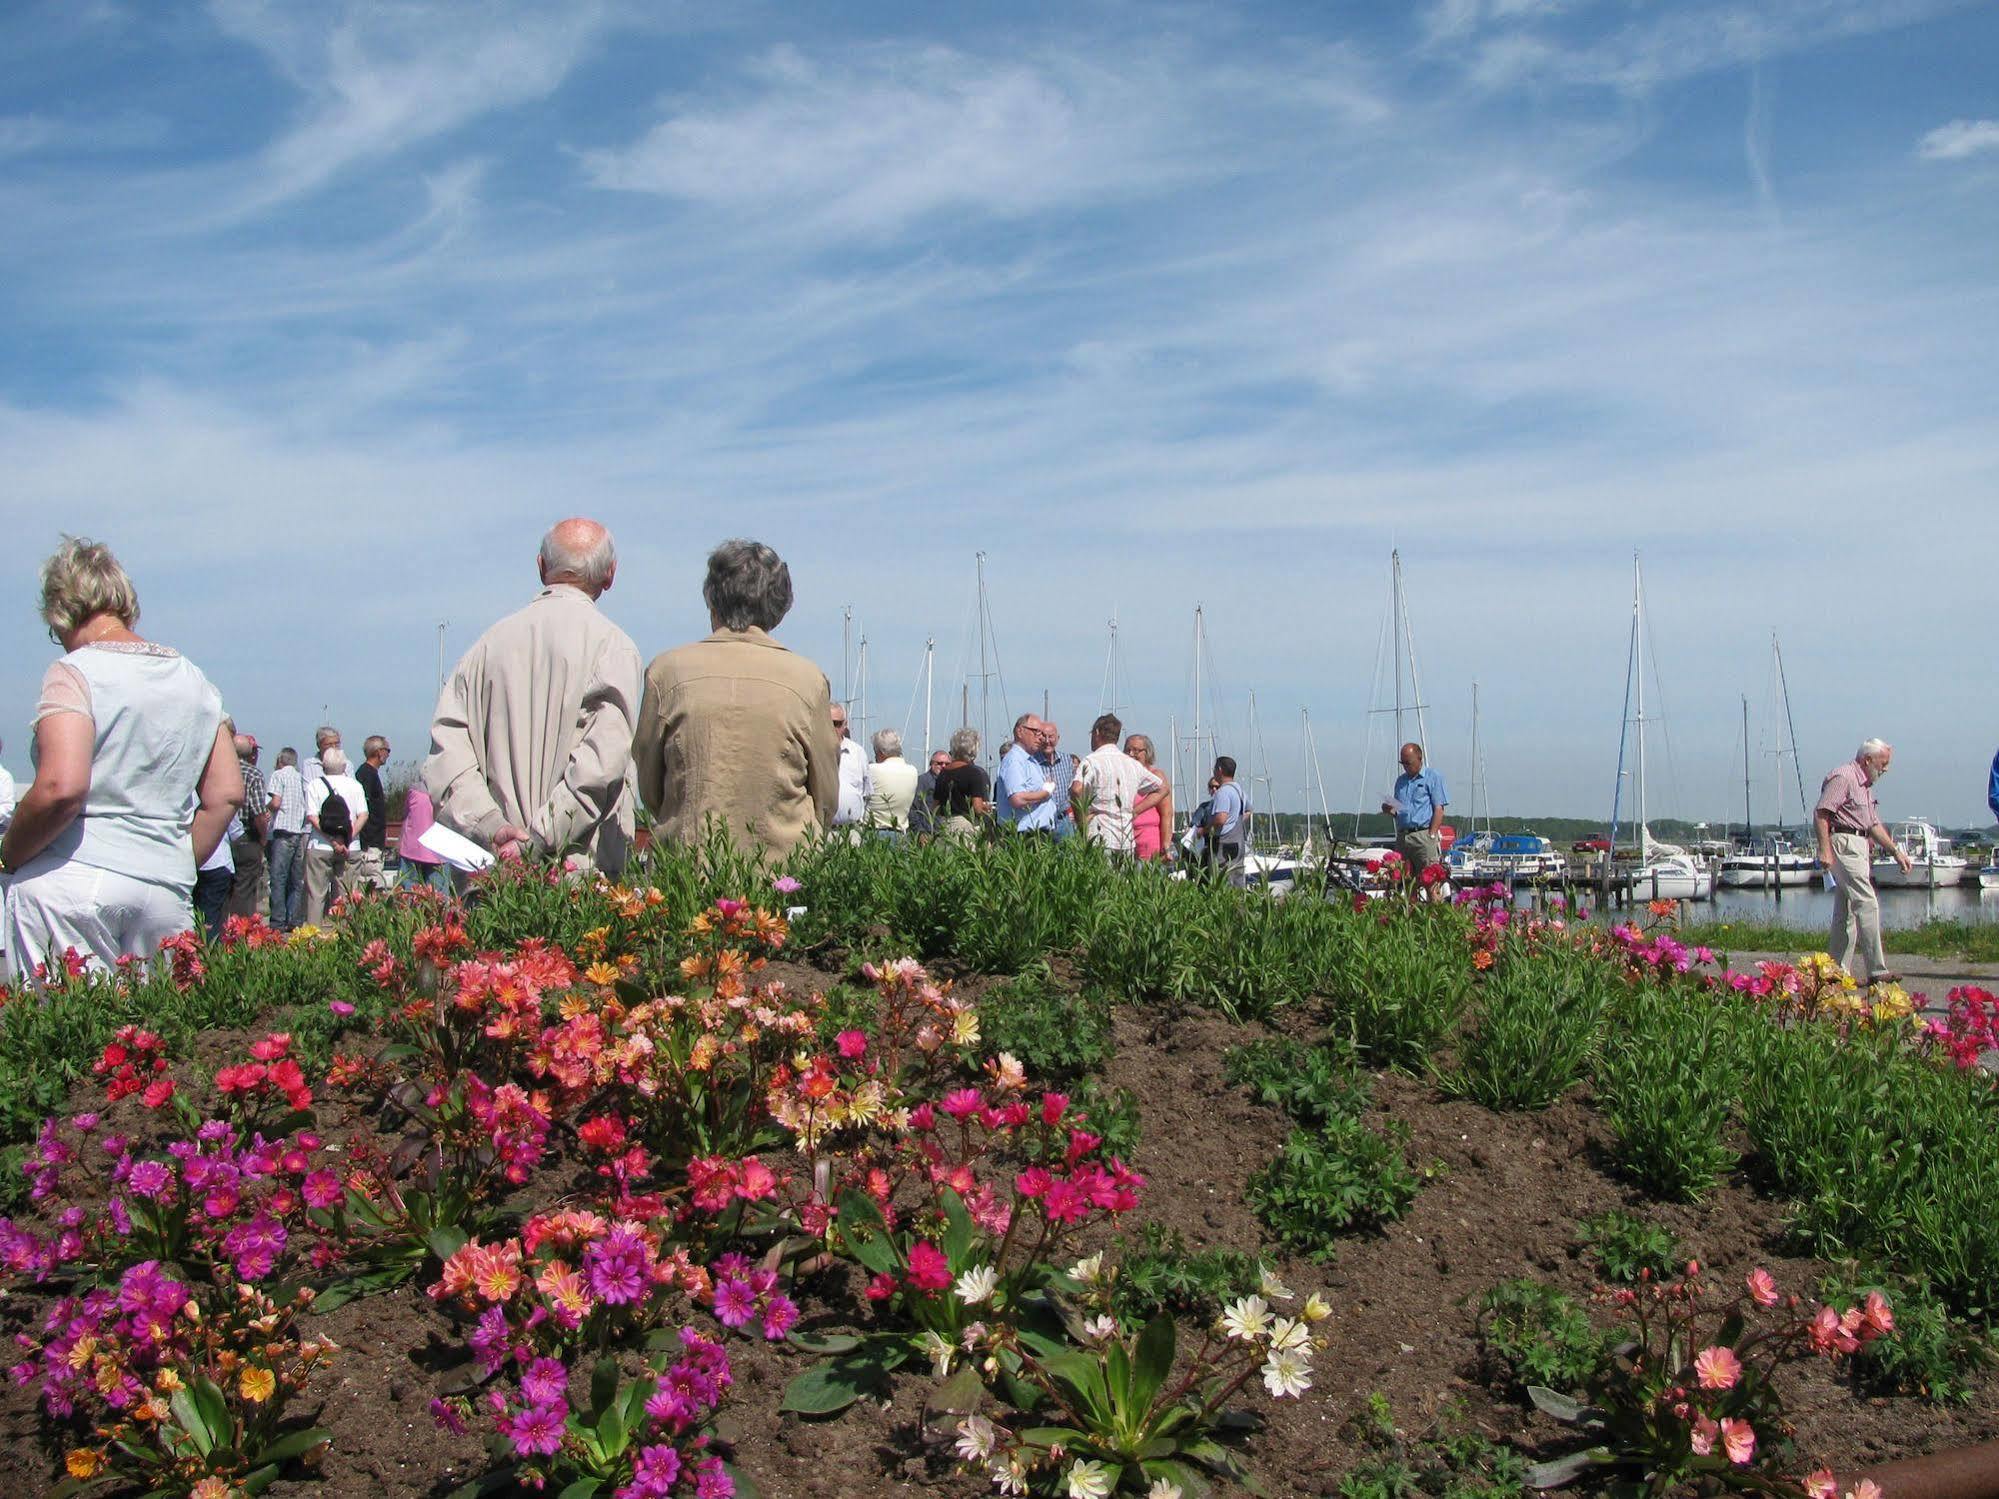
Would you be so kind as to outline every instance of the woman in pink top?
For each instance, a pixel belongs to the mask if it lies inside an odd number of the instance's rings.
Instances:
[[[1157,860],[1168,856],[1167,832],[1172,828],[1173,808],[1171,786],[1166,776],[1157,776],[1161,787],[1158,791],[1141,796],[1135,804],[1133,818],[1135,856],[1142,861]],[[1150,770],[1156,770],[1152,743],[1146,735],[1132,734],[1126,739],[1125,752]]]
[[[420,777],[410,786],[397,847],[404,883],[414,885],[430,884],[449,896],[451,890],[448,870],[440,856],[421,843],[421,837],[435,822],[433,801]]]

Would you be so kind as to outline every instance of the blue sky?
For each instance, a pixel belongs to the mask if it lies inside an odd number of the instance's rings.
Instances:
[[[651,4],[60,3],[11,4],[0,30],[0,508],[13,544],[0,650],[6,762],[21,775],[34,687],[50,653],[33,616],[34,569],[64,529],[111,541],[139,582],[148,632],[189,652],[266,744],[305,742],[320,715],[420,752],[435,684],[438,620],[453,654],[529,593],[541,528],[579,510],[613,525],[624,562],[606,606],[649,655],[704,631],[698,584],[707,547],[729,534],[764,538],[791,560],[799,603],[780,635],[840,677],[843,606],[869,639],[871,717],[919,732],[922,642],[935,636],[939,736],[968,660],[974,553],[984,549],[1001,664],[1015,711],[1050,697],[1069,744],[1086,744],[1116,612],[1135,727],[1191,718],[1192,607],[1204,604],[1224,746],[1244,758],[1252,686],[1279,805],[1297,804],[1300,707],[1309,707],[1334,805],[1386,781],[1385,731],[1364,745],[1393,545],[1403,550],[1434,758],[1466,803],[1470,684],[1480,682],[1489,794],[1503,811],[1603,816],[1614,781],[1633,550],[1642,551],[1671,751],[1654,741],[1653,807],[1718,818],[1740,804],[1740,695],[1751,698],[1753,750],[1769,748],[1769,631],[1780,631],[1808,780],[1876,732],[1898,744],[1886,810],[1977,821],[1996,735],[1988,630],[1999,457],[1991,352],[1999,345],[1999,7],[1898,0],[1455,0],[1413,5],[674,6]]]

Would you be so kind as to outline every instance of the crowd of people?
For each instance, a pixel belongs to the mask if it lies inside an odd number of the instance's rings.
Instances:
[[[711,633],[643,662],[636,645],[597,606],[618,574],[613,537],[599,522],[572,517],[548,531],[537,554],[540,593],[481,635],[441,687],[422,773],[408,789],[397,848],[388,847],[387,737],[369,735],[352,765],[337,727],[320,726],[308,759],[285,746],[265,773],[258,739],[233,723],[215,686],[177,650],[139,636],[135,585],[103,544],[69,538],[41,569],[40,614],[64,654],[47,669],[32,719],[34,780],[16,800],[12,779],[0,779],[1,937],[10,978],[32,982],[51,965],[147,960],[198,917],[212,931],[230,914],[263,914],[281,931],[323,922],[342,894],[403,880],[451,888],[452,862],[425,836],[436,824],[501,860],[531,853],[615,875],[628,860],[641,804],[657,837],[694,843],[712,827],[779,860],[806,838],[1080,837],[1140,864],[1177,858],[1173,788],[1158,768],[1154,743],[1107,712],[1092,723],[1087,754],[1065,753],[1057,724],[1023,713],[988,775],[977,729],[961,726],[919,772],[894,729],[878,730],[864,755],[823,671],[773,636],[794,602],[789,568],[768,545],[731,539],[710,553],[702,591]],[[1819,857],[1835,890],[1832,954],[1858,976],[1889,977],[1868,853],[1875,844],[1909,865],[1880,819],[1871,793],[1893,751],[1872,739],[1827,777],[1815,815]],[[1440,862],[1447,791],[1418,744],[1405,744],[1391,799],[1398,850],[1415,870]],[[1252,811],[1230,756],[1218,756],[1184,851],[1211,869],[1243,856]]]
[[[67,961],[105,967],[152,958],[165,938],[257,913],[281,931],[323,922],[344,893],[406,881],[452,887],[453,866],[424,836],[436,824],[501,860],[533,854],[615,874],[627,863],[642,805],[656,837],[696,842],[717,825],[734,841],[780,859],[809,836],[969,841],[988,836],[1080,837],[1137,862],[1176,858],[1172,788],[1157,768],[1153,741],[1106,713],[1092,725],[1088,754],[1065,753],[1057,724],[1023,714],[988,776],[977,729],[962,727],[917,770],[894,729],[875,732],[864,754],[823,671],[773,637],[794,602],[789,568],[768,545],[732,539],[711,553],[702,590],[712,632],[643,663],[637,647],[597,606],[617,577],[615,543],[601,523],[572,517],[548,531],[537,554],[538,595],[482,634],[441,687],[423,770],[406,792],[399,838],[389,847],[388,738],[371,734],[352,763],[337,727],[320,726],[308,757],[285,745],[265,770],[258,739],[232,720],[215,685],[178,650],[138,635],[138,590],[107,546],[70,538],[42,567],[40,613],[64,654],[46,672],[32,723],[35,778],[16,802],[11,781],[0,788],[0,874],[7,888],[0,930],[10,980],[31,982]],[[1219,757],[1193,824],[1192,855],[1215,866],[1241,856],[1251,813],[1230,757]]]

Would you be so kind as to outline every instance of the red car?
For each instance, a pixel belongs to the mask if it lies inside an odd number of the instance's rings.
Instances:
[[[1606,837],[1600,835],[1588,837],[1577,841],[1572,845],[1572,851],[1579,854],[1598,853],[1606,853],[1610,851],[1610,843]]]

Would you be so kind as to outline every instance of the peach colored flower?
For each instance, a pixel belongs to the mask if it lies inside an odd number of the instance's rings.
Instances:
[[[1695,1356],[1694,1365],[1699,1384],[1706,1389],[1725,1390],[1732,1388],[1741,1377],[1742,1367],[1739,1359],[1732,1349],[1722,1346],[1712,1346],[1702,1350]]]
[[[1858,1482],[1853,1490],[1849,1491],[1848,1499],[1882,1499],[1882,1491],[1877,1483],[1869,1479],[1863,1479]]]
[[[1746,1285],[1752,1299],[1760,1306],[1769,1307],[1779,1304],[1780,1296],[1774,1279],[1767,1270],[1760,1267],[1751,1271],[1746,1278]]]
[[[1721,1435],[1729,1461],[1738,1466],[1746,1466],[1751,1460],[1755,1452],[1756,1438],[1752,1425],[1746,1420],[1725,1418],[1720,1421]]]
[[[1822,1467],[1807,1475],[1802,1482],[1802,1487],[1807,1499],[1838,1499],[1838,1489],[1831,1469]]]
[[[1690,1435],[1690,1444],[1693,1454],[1697,1456],[1706,1456],[1711,1454],[1719,1428],[1713,1419],[1705,1415],[1700,1415],[1694,1422]]]

